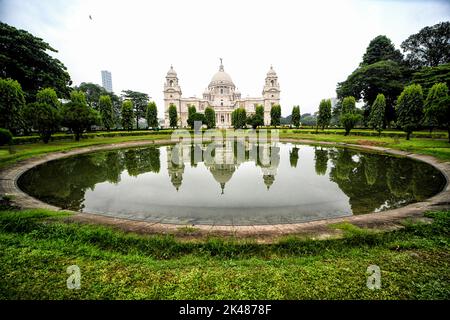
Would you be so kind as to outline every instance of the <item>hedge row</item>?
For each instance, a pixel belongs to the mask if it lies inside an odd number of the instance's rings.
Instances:
[[[294,129],[291,133],[315,134],[338,134],[344,135],[345,131],[341,129],[332,130],[328,129],[323,131],[322,130],[316,131],[317,130]],[[444,139],[447,138],[447,133],[443,132],[434,132],[430,134],[429,132],[423,132],[419,131],[412,134],[411,133],[411,137],[424,138],[440,138]],[[406,133],[401,131],[381,131],[381,137],[391,137],[396,138],[394,137],[402,138],[406,137]],[[349,135],[364,136],[379,136],[378,132],[373,131],[361,130],[352,130]]]
[[[132,136],[155,135],[160,135],[171,134],[174,130],[167,130],[153,131],[147,130],[149,131],[123,131],[101,132],[92,132],[86,133],[82,135],[82,139],[86,139],[102,137],[111,137]],[[41,141],[40,136],[36,135],[31,136],[18,136],[13,138],[13,144],[17,144],[36,143]],[[50,141],[69,140],[74,139],[73,134],[60,133],[60,134],[53,134]]]
[[[168,135],[172,134],[173,130],[166,129],[168,130],[150,131],[152,130],[126,131],[116,131],[106,132],[102,131],[85,133],[82,137],[83,139],[107,137],[137,136],[150,135]],[[283,133],[293,132],[291,133],[310,134],[333,134],[344,135],[344,129],[329,129],[316,131],[315,129],[297,129],[287,130],[279,127]],[[444,139],[448,137],[446,132],[435,132],[431,133],[422,131],[417,131],[412,134],[411,137],[432,138],[440,138]],[[41,138],[37,135],[33,135],[31,136],[19,136],[13,138],[13,144],[17,144],[36,143],[41,141]],[[406,137],[406,133],[401,131],[383,131],[381,134],[382,137],[394,137],[402,138]],[[352,130],[350,134],[360,136],[378,136],[378,132],[366,130]],[[68,140],[73,139],[73,134],[60,133],[52,135],[51,141]]]

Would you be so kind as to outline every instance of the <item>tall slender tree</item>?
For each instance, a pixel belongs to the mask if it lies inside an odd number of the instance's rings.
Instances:
[[[385,98],[383,94],[378,94],[377,97],[372,106],[370,115],[369,120],[369,126],[375,130],[378,131],[379,135],[380,135],[384,125],[385,115],[386,102]]]
[[[205,112],[205,118],[206,124],[208,128],[208,129],[213,128],[215,128],[216,124],[215,113],[212,107],[206,107]]]
[[[297,128],[299,127],[300,123],[301,114],[300,113],[300,108],[297,104],[297,106],[294,106],[292,110],[291,119],[292,124]]]
[[[431,131],[433,127],[440,125],[447,128],[449,133],[450,134],[450,102],[448,93],[449,89],[445,83],[435,83],[429,91],[424,106],[424,124],[428,125]],[[449,143],[450,141],[450,135],[449,136]]]
[[[152,101],[148,103],[147,108],[146,116],[147,122],[147,127],[150,127],[154,129],[158,128],[159,124],[158,126],[157,108],[156,103],[153,101]]]
[[[22,121],[22,116],[21,116],[23,109],[25,106],[25,97],[23,92],[21,86],[18,81],[9,79],[0,79],[0,128],[5,128],[9,130],[14,133],[21,127]]]
[[[132,130],[133,124],[132,126],[134,114],[133,107],[133,102],[130,100],[125,100],[122,105],[121,120],[123,129],[130,131]]]
[[[331,117],[332,116],[331,111],[331,100],[329,99],[322,99],[320,103],[319,108],[319,112],[317,122],[317,127],[321,127],[323,131],[330,123]]]
[[[178,125],[178,115],[176,106],[174,104],[170,104],[169,109],[169,119],[170,127],[172,128],[176,128]]]
[[[275,127],[280,125],[281,117],[281,106],[277,104],[276,104],[271,107],[270,116],[271,114],[271,125]]]
[[[100,114],[101,120],[101,122],[105,129],[108,131],[113,127],[114,123],[114,114],[112,101],[109,95],[101,95],[99,98],[98,105],[98,109]]]
[[[349,97],[345,97],[342,102],[342,109],[340,119],[340,121],[343,126],[345,130],[345,135],[347,136],[361,118],[361,117],[356,111],[356,105],[355,107],[356,102],[354,97],[350,96]]]
[[[409,140],[412,132],[420,127],[421,122],[423,115],[423,94],[422,89],[420,85],[413,84],[404,88],[403,92],[400,95],[397,100],[396,108],[397,114],[397,125],[401,127],[407,134],[406,139]]]

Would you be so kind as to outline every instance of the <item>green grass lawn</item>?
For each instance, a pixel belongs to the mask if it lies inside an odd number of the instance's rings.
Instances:
[[[169,236],[141,236],[133,234],[125,234],[107,227],[62,222],[61,213],[42,210],[16,211],[9,209],[0,212],[0,299],[7,299],[450,299],[450,211],[426,214],[434,219],[432,223],[405,223],[405,228],[387,233],[376,233],[345,224],[336,226],[343,229],[345,233],[344,238],[316,241],[292,237],[270,244],[213,239],[203,242],[181,242]],[[367,277],[366,271],[369,265],[378,265],[381,270],[381,290],[369,290],[366,285]],[[67,277],[66,268],[71,265],[78,265],[81,272],[81,289],[69,290],[66,286]]]

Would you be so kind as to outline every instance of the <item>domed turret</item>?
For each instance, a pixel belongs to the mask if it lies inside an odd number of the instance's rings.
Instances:
[[[277,75],[273,68],[273,67],[271,64],[269,71],[267,72],[267,76],[270,77],[276,77]]]
[[[171,64],[169,71],[167,72],[167,76],[170,77],[177,77],[177,74],[175,70],[174,70],[172,65]]]

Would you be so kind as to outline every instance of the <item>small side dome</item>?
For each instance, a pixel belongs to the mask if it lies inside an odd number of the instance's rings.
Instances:
[[[270,69],[267,73],[267,76],[272,76],[272,77],[277,75],[273,68],[273,67],[271,64]]]
[[[171,77],[175,76],[176,78],[177,74],[175,70],[174,70],[172,65],[171,64],[169,71],[167,72],[167,76],[173,76]]]

